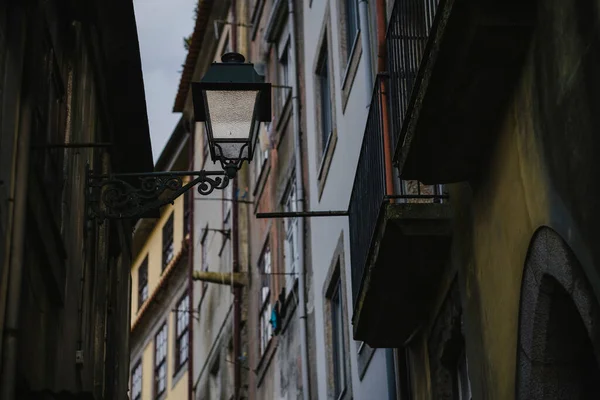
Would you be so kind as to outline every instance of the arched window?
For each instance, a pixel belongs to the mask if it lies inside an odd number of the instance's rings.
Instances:
[[[600,399],[600,370],[598,360],[600,345],[600,332],[598,324],[600,314],[597,300],[583,270],[572,251],[557,233],[548,228],[540,228],[532,240],[525,266],[521,293],[516,393],[518,399]]]

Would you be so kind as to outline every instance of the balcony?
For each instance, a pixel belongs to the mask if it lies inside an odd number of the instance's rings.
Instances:
[[[354,312],[353,319],[354,339],[364,341],[372,347],[398,347],[407,339],[425,316],[431,294],[438,284],[441,270],[448,254],[451,237],[450,224],[450,206],[442,185],[427,186],[415,181],[396,181],[393,195],[386,194],[386,176],[383,145],[384,99],[381,94],[381,82],[387,87],[387,78],[379,77],[373,94],[359,159],[349,207],[350,243]]]
[[[392,143],[395,154],[394,158],[403,179],[414,179],[427,183],[447,183],[469,180],[488,156],[494,141],[497,128],[521,71],[535,21],[535,0],[397,0],[391,16],[386,39],[388,51],[388,71],[390,75],[390,112],[392,121]]]

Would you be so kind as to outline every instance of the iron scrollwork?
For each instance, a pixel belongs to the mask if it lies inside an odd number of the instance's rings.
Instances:
[[[216,189],[224,189],[229,183],[230,178],[222,171],[187,171],[183,172],[161,172],[138,174],[93,175],[88,172],[88,189],[90,218],[102,221],[106,219],[122,219],[142,217],[167,204],[173,203],[175,199],[196,185],[200,195],[208,195]],[[191,176],[190,182],[184,183],[183,176]]]

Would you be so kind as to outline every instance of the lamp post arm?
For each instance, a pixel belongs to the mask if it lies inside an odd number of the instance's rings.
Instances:
[[[143,217],[165,205],[174,202],[176,198],[196,185],[199,194],[208,195],[216,189],[224,189],[229,183],[230,179],[224,171],[182,171],[97,175],[91,174],[88,169],[87,175],[88,217],[102,221],[106,219],[122,219]],[[184,184],[183,179],[186,175],[192,177],[190,181]]]

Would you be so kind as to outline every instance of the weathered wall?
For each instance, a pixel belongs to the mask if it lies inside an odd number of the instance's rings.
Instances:
[[[589,2],[556,1],[540,3],[537,28],[520,79],[504,118],[493,151],[478,180],[465,184],[452,185],[450,192],[455,211],[455,229],[452,261],[458,269],[465,314],[466,344],[473,398],[503,399],[514,398],[519,324],[519,309],[524,265],[531,239],[539,227],[546,226],[556,231],[571,247],[598,296],[600,289],[597,263],[600,253],[595,243],[600,215],[595,204],[599,175],[594,156],[598,149],[597,128],[600,122],[594,110],[600,91],[594,66],[600,52],[600,47],[591,27],[597,24],[597,6]],[[425,396],[424,385],[419,385],[419,396]]]

